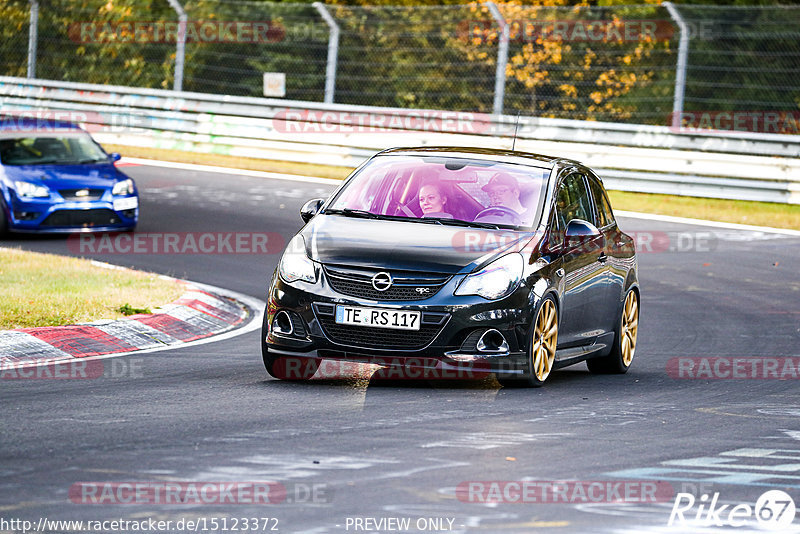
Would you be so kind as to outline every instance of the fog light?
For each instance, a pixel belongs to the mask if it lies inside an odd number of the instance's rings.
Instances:
[[[39,217],[40,213],[38,212],[18,211],[14,211],[14,219],[22,221],[28,221],[33,220]]]
[[[484,321],[508,319],[512,319],[518,317],[518,311],[514,309],[497,309],[483,312],[473,315],[470,319],[474,321]]]
[[[486,353],[497,353],[508,352],[509,347],[505,338],[497,329],[489,329],[481,336],[477,343],[476,347],[479,352]]]
[[[274,332],[279,334],[288,336],[293,334],[294,330],[292,322],[287,312],[283,311],[279,311],[276,315],[273,320],[272,324],[272,328]]]

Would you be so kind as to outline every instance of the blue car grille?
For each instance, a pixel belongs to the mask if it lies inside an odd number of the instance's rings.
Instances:
[[[59,194],[67,201],[90,201],[99,200],[104,194],[104,189],[92,189],[80,188],[78,189],[67,189],[59,190]],[[80,192],[86,192],[81,194],[77,194]]]
[[[54,212],[45,219],[40,226],[51,227],[82,227],[107,226],[120,223],[120,218],[115,212],[109,209],[91,209],[87,210],[59,210]]]
[[[384,291],[379,291],[372,286],[372,277],[383,270],[342,267],[326,265],[324,269],[328,281],[334,290],[345,295],[373,300],[394,301],[403,301],[422,300],[432,297],[443,287],[452,276],[439,273],[424,273],[408,271],[385,271],[391,274],[393,281],[391,287]]]

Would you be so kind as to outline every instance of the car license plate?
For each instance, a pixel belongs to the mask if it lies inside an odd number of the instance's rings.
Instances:
[[[132,209],[138,207],[138,197],[127,197],[119,199],[115,199],[113,202],[113,207],[115,211],[122,211]]]
[[[335,323],[340,324],[407,330],[420,330],[421,313],[417,311],[391,310],[376,308],[369,308],[337,305]]]

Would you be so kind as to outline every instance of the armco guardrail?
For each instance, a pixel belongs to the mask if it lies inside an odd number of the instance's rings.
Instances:
[[[354,167],[375,152],[393,146],[428,145],[456,145],[510,148],[517,117],[473,113],[356,106],[205,94],[5,77],[0,77],[0,108],[5,114],[23,113],[27,116],[59,117],[83,123],[100,142],[210,152],[249,157]],[[610,189],[800,204],[800,136],[735,132],[702,131],[678,132],[666,127],[520,117],[517,132],[516,149],[561,155],[581,161],[597,169]]]

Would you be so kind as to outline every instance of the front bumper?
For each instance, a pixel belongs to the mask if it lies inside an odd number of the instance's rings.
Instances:
[[[102,232],[128,230],[136,226],[138,219],[138,196],[110,198],[110,194],[98,200],[84,201],[54,201],[50,199],[22,199],[15,197],[11,199],[8,212],[10,230],[14,232],[31,233],[62,233],[85,232]],[[119,200],[127,201],[129,207],[135,197],[137,206],[119,210]]]
[[[263,341],[271,354],[301,358],[367,363],[412,370],[436,370],[436,376],[457,378],[468,376],[473,372],[482,373],[496,372],[511,376],[527,374],[527,361],[524,350],[535,302],[531,302],[534,293],[524,284],[508,297],[493,302],[476,296],[454,296],[453,291],[464,275],[455,275],[433,297],[415,301],[379,301],[356,298],[338,293],[328,284],[323,273],[318,283],[295,282],[289,285],[276,274],[270,287],[266,314],[267,334]],[[420,331],[403,331],[372,327],[337,325],[334,318],[336,305],[346,305],[394,310],[419,310],[422,315]],[[479,336],[490,328],[499,331],[508,343],[505,351],[481,352],[475,347]],[[293,326],[291,335],[277,333],[272,326],[275,315],[281,311],[289,313]]]

